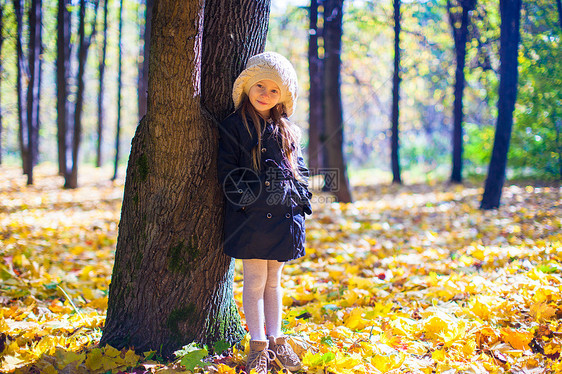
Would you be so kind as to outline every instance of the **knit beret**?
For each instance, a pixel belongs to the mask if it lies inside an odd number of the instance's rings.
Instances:
[[[274,81],[279,87],[281,91],[281,96],[279,103],[284,105],[286,115],[289,117],[293,114],[298,94],[297,81],[297,76],[295,70],[290,61],[278,53],[272,52],[265,52],[252,56],[248,61],[245,68],[234,82],[232,96],[235,108],[238,108],[242,102],[243,94],[247,95],[251,87],[260,80],[268,79]]]

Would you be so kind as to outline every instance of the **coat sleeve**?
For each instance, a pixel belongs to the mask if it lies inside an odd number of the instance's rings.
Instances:
[[[219,141],[217,167],[217,171],[218,181],[222,190],[228,201],[237,206],[238,210],[242,209],[241,201],[248,189],[247,184],[242,182],[242,173],[240,156],[241,154],[241,141],[235,121],[230,121],[228,118],[219,125]]]
[[[298,190],[300,202],[299,203],[303,208],[303,212],[311,216],[312,212],[310,201],[311,196],[312,198],[312,193],[308,190],[308,186],[309,170],[305,164],[304,159],[302,155],[302,151],[300,147],[298,147],[297,160],[299,173],[305,178],[305,181],[303,182],[296,180],[296,185]]]

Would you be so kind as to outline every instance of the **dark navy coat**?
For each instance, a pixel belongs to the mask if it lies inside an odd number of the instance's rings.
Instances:
[[[294,177],[284,160],[280,136],[272,136],[273,124],[261,123],[263,128],[261,155],[261,169],[258,174],[253,170],[251,151],[258,143],[257,133],[250,117],[247,122],[252,133],[248,133],[239,113],[235,112],[225,119],[219,127],[218,179],[225,196],[224,252],[231,257],[242,259],[260,259],[286,261],[302,257],[305,253],[304,247],[305,239],[305,213],[311,214],[310,200],[311,194],[306,183],[300,182]],[[300,172],[308,179],[308,172],[299,146],[298,150],[298,163]]]

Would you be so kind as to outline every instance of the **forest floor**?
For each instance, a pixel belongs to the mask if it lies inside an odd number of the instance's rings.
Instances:
[[[354,204],[323,203],[326,197],[316,193],[312,215],[307,220],[307,256],[287,265],[284,272],[284,327],[302,358],[305,373],[562,373],[562,210],[560,186],[506,185],[500,210],[480,211],[481,186],[453,186],[437,183],[430,185],[391,186],[387,185],[354,186]],[[124,182],[111,183],[99,169],[82,170],[81,189],[62,190],[63,181],[52,167],[39,167],[36,173],[36,185],[27,187],[19,169],[1,167],[0,178],[0,372],[34,373],[187,372],[180,364],[160,360],[157,353],[97,347],[105,317]],[[210,365],[195,368],[196,373],[240,373],[243,368],[245,342],[203,360]],[[241,271],[238,263],[234,295],[241,311]],[[190,363],[189,354],[186,348],[183,363]]]

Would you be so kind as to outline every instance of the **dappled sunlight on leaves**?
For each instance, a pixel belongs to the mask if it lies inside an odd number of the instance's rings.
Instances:
[[[283,276],[284,328],[307,373],[427,373],[438,372],[497,373],[562,372],[560,357],[562,342],[562,210],[559,187],[508,186],[504,191],[502,207],[496,211],[479,211],[480,187],[435,185],[355,187],[356,203],[313,204],[314,215],[307,217],[307,257],[287,264]],[[107,307],[107,293],[111,275],[123,189],[122,182],[110,183],[103,171],[89,169],[80,189],[70,191],[61,189],[62,181],[53,168],[38,167],[35,186],[28,187],[15,169],[0,169],[0,235],[2,259],[0,266],[0,371],[57,373],[62,371],[82,373],[129,372],[187,372],[179,361],[163,362],[155,352],[136,352],[131,348],[98,347]],[[249,336],[223,353],[207,356],[194,372],[237,373],[244,368]],[[242,275],[238,270],[235,276],[235,299],[241,312]]]

